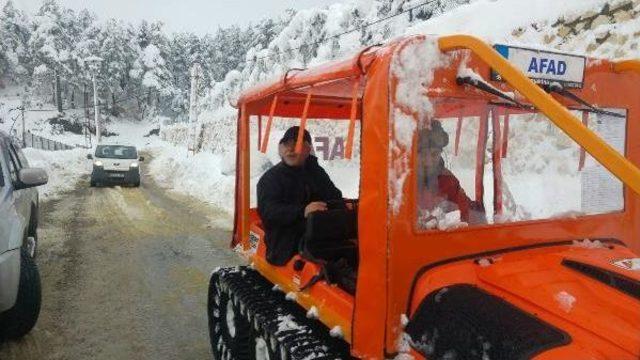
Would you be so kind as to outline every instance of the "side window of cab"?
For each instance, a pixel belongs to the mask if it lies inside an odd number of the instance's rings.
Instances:
[[[21,149],[17,146],[13,144],[10,144],[10,149],[14,152],[19,163],[20,169],[27,168],[29,167],[28,162],[24,154]]]
[[[7,149],[8,147],[9,160],[8,165],[9,171],[9,175],[13,183],[17,183],[19,179],[18,178],[18,173],[22,168],[22,164],[18,155],[12,144],[8,144]]]

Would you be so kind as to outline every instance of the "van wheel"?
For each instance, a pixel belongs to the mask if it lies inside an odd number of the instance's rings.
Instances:
[[[37,267],[34,261],[25,249],[21,249],[21,255],[20,276],[17,299],[15,305],[10,309],[0,315],[0,338],[9,339],[16,339],[22,337],[28,333],[35,325],[39,316],[41,304],[41,286],[40,279]]]

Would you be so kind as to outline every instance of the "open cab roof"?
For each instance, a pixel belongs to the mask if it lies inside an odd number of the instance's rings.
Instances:
[[[505,109],[515,104],[477,88],[456,84],[462,74],[473,74],[496,90],[511,95],[517,104],[526,104],[547,116],[550,120],[636,193],[640,192],[640,171],[631,162],[638,163],[635,153],[627,151],[637,147],[633,145],[635,126],[630,116],[627,120],[629,127],[625,144],[627,148],[621,154],[587,127],[568,109],[592,111],[573,99],[548,92],[535,84],[524,73],[534,73],[539,78],[534,81],[548,86],[560,84],[585,103],[608,108],[625,109],[634,117],[636,105],[619,93],[633,93],[636,89],[634,83],[640,64],[632,61],[615,63],[605,60],[498,45],[493,48],[472,37],[466,36],[449,36],[436,39],[414,36],[394,41],[384,46],[366,48],[350,59],[332,62],[310,69],[288,71],[281,79],[249,89],[242,94],[238,103],[242,115],[239,130],[250,116],[267,117],[266,129],[260,129],[261,151],[265,153],[273,117],[301,118],[302,127],[310,119],[363,121],[362,141],[366,144],[370,128],[376,136],[374,140],[378,154],[385,155],[384,149],[393,148],[398,139],[394,130],[401,121],[394,120],[391,108],[405,106],[395,96],[403,85],[391,69],[403,61],[409,61],[407,78],[415,77],[424,88],[415,88],[410,91],[424,93],[428,99],[442,98],[474,100],[481,102],[503,104]],[[466,103],[444,102],[424,111],[433,111],[429,115],[435,118],[454,109],[459,116],[480,116],[479,109]],[[392,208],[400,205],[408,188],[388,186],[387,197]],[[349,159],[353,145],[353,127],[349,126],[346,154]],[[417,126],[421,109],[405,109]],[[423,51],[414,51],[404,60],[398,55],[407,48],[418,49],[421,45]],[[386,169],[393,169],[395,153],[391,158],[379,159],[384,161]],[[530,111],[512,106],[508,109],[513,113]],[[387,85],[391,87],[386,99],[380,96]],[[411,144],[400,144],[400,152],[411,149]],[[242,167],[238,166],[238,178],[242,181]],[[424,74],[411,73],[422,69]],[[376,165],[376,174],[382,168]],[[368,174],[363,170],[363,179]],[[425,46],[432,48],[425,52]]]
[[[345,120],[350,122],[346,153],[353,147],[354,123],[360,121],[360,192],[358,216],[359,285],[355,298],[352,327],[342,329],[357,354],[381,354],[377,339],[384,339],[384,350],[393,349],[400,334],[399,319],[407,310],[416,275],[445,263],[511,251],[569,244],[578,239],[599,239],[640,252],[637,230],[640,222],[640,101],[625,94],[640,94],[640,61],[617,62],[503,47],[494,48],[471,36],[456,35],[440,37],[414,36],[397,40],[384,46],[365,49],[350,59],[330,63],[311,69],[290,71],[281,79],[246,90],[238,101],[239,115],[235,214],[233,243],[251,251],[250,226],[261,222],[255,210],[250,208],[250,117],[267,118],[266,128],[259,125],[260,151],[267,150],[270,127],[277,117],[299,118],[303,128],[308,119]],[[616,182],[616,206],[597,209],[605,194],[588,203],[580,201],[561,217],[542,212],[537,216],[522,215],[516,206],[512,217],[503,222],[509,190],[501,184],[518,175],[518,167],[509,165],[510,154],[529,133],[542,138],[549,130],[558,141],[557,149],[564,149],[560,162],[570,168],[568,179],[580,186],[588,180],[581,171],[593,164],[600,164],[593,171],[596,181],[606,172],[609,183]],[[440,121],[449,134],[450,167],[455,165],[455,157],[467,147],[474,160],[459,162],[469,169],[473,181],[460,183],[472,200],[481,202],[488,212],[488,223],[447,229],[421,226],[420,175],[420,138],[432,121]],[[609,123],[610,118],[622,140],[615,143],[594,124]],[[536,186],[546,192],[559,185],[550,174],[542,172],[541,179],[549,181]],[[531,154],[538,155],[550,149],[536,148]],[[469,142],[464,140],[465,131],[474,133]],[[590,197],[588,186],[579,196]],[[491,190],[493,199],[487,200],[483,195]],[[525,165],[534,157],[521,156]],[[263,272],[261,262],[256,258],[256,267]],[[596,209],[583,212],[585,204]],[[524,185],[520,192],[526,195],[528,188]]]

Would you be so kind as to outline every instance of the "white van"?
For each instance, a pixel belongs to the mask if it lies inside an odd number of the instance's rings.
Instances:
[[[137,187],[140,185],[140,162],[144,161],[144,157],[139,156],[135,146],[121,145],[97,145],[94,155],[90,154],[87,157],[93,161],[93,168],[91,176],[91,186],[95,186],[105,184],[126,184]]]

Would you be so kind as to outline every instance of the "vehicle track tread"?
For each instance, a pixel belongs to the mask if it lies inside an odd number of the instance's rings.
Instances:
[[[220,268],[212,273],[209,292],[209,310],[210,328],[216,324],[212,323],[220,318],[214,314],[215,306],[215,300],[211,297],[218,292],[226,294],[243,317],[251,326],[254,334],[264,334],[266,338],[275,340],[279,347],[283,349],[289,354],[285,357],[292,360],[313,359],[350,359],[348,344],[344,340],[331,337],[326,326],[315,319],[307,319],[305,310],[294,301],[286,300],[284,293],[278,290],[273,290],[274,286],[256,271],[248,267]],[[251,340],[246,346],[254,346]]]

